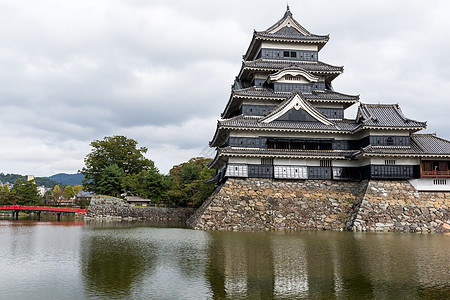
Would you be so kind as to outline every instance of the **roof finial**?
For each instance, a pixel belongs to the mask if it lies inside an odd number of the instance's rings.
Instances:
[[[290,8],[288,2],[287,4],[287,8],[285,13],[285,17],[287,15],[292,15],[291,11],[290,13]]]

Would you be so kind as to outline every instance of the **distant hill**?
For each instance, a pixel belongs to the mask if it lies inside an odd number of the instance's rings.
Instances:
[[[51,180],[56,182],[61,183],[65,185],[81,185],[84,178],[84,176],[83,175],[79,173],[73,174],[60,173],[47,177]]]
[[[13,185],[17,179],[21,179],[23,182],[27,180],[27,176],[16,174],[8,174],[0,173],[0,183],[4,184],[8,182]],[[59,182],[57,182],[45,177],[39,177],[35,178],[35,183],[40,186],[44,186],[48,188],[53,188],[54,186],[59,184]]]

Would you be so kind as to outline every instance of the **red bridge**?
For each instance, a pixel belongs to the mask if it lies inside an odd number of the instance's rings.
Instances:
[[[57,213],[57,218],[59,222],[61,214],[62,213],[86,213],[88,209],[72,208],[59,207],[41,206],[32,206],[12,205],[0,205],[0,210],[8,210],[12,211],[12,215],[17,221],[18,217],[19,211],[33,211],[37,213],[38,219],[40,219],[40,214],[42,211],[55,212]]]

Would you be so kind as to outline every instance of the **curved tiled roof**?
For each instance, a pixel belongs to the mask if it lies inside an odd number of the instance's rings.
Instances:
[[[220,154],[224,154],[231,155],[233,154],[238,155],[248,155],[265,156],[263,155],[272,156],[309,156],[334,157],[338,157],[347,158],[354,154],[355,150],[307,150],[285,149],[277,149],[255,148],[240,148],[227,146],[219,149]]]
[[[253,97],[267,97],[281,99],[285,99],[285,98],[289,97],[290,93],[288,92],[276,92],[271,89],[264,88],[260,88],[252,86],[252,87],[232,91],[232,95],[242,96]]]
[[[275,101],[283,101],[292,95],[293,92],[276,92],[271,89],[254,87],[254,86],[249,88],[233,90],[229,100],[224,110],[221,115],[222,117],[226,117],[231,110],[238,108],[240,102],[235,98],[265,99]],[[325,102],[344,103],[346,108],[347,107],[359,101],[359,96],[348,95],[329,90],[315,90],[308,93],[309,92],[294,91],[302,94],[305,99],[313,103],[318,102]]]
[[[317,35],[303,35],[303,34],[292,27],[284,27],[278,31],[274,33],[270,33],[266,31],[257,32],[256,30],[255,35],[257,37],[269,38],[286,39],[292,39],[306,41],[314,41],[326,43],[329,39],[328,35],[323,36]]]
[[[305,61],[283,60],[271,60],[260,58],[252,61],[244,61],[242,68],[245,69],[264,69],[272,71],[276,71],[284,69],[293,68],[300,68],[306,71],[319,72],[328,72],[343,73],[343,67],[335,66],[330,65],[319,61]]]
[[[426,127],[426,122],[421,122],[410,119],[405,117],[402,112],[398,104],[362,104],[362,102],[358,110],[358,118],[364,126],[377,127],[400,127],[413,128],[417,127],[424,128]]]
[[[411,137],[412,141],[425,153],[440,154],[445,154],[450,155],[450,141],[438,137],[434,134],[413,134]]]
[[[325,43],[328,41],[329,37],[328,35],[317,35],[311,33],[293,18],[288,6],[285,13],[283,17],[270,27],[263,31],[255,31],[255,36],[260,37],[273,38],[308,41],[315,41]],[[288,24],[283,27],[283,23],[286,21],[292,22],[293,24]]]
[[[309,100],[337,100],[342,101],[344,100],[356,102],[359,101],[359,95],[349,95],[337,92],[330,90],[315,90],[310,93],[304,93],[305,98]]]
[[[438,137],[434,134],[411,134],[411,146],[375,146],[369,145],[360,150],[357,154],[388,155],[403,155],[419,157],[434,156],[445,156],[450,157],[450,141]]]
[[[262,117],[248,116],[241,115],[236,117],[220,121],[219,122],[220,127],[233,127],[247,129],[289,129],[310,131],[317,130],[329,131],[338,132],[344,132],[348,133],[356,128],[360,125],[353,120],[333,120],[334,125],[326,125],[320,122],[295,122],[277,121],[273,121],[269,123],[263,123],[259,122]]]

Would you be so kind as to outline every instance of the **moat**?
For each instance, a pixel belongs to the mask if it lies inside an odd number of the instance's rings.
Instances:
[[[66,221],[0,220],[0,267],[3,275],[0,284],[0,299],[46,299],[51,298],[74,299],[308,299],[446,299],[450,294],[450,236],[445,234],[361,233],[321,231],[288,233],[270,232],[215,232],[191,230],[167,223],[160,227],[144,222],[102,222]]]

